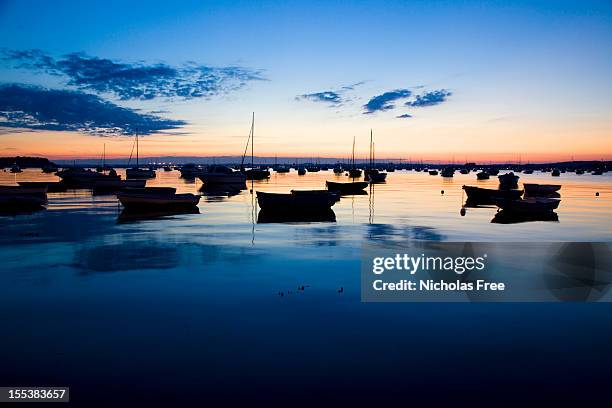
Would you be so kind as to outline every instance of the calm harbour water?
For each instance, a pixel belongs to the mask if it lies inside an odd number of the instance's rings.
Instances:
[[[465,216],[460,216],[463,184],[495,188],[498,180],[476,181],[475,172],[450,179],[414,172],[396,171],[367,195],[344,197],[334,207],[336,223],[259,224],[249,189],[233,196],[203,196],[197,213],[150,220],[119,222],[120,209],[113,195],[93,196],[86,189],[49,194],[49,209],[30,215],[0,216],[0,314],[1,320],[0,385],[71,385],[71,399],[84,401],[87,392],[102,401],[113,400],[111,393],[127,393],[135,399],[172,398],[206,392],[221,398],[239,395],[254,396],[261,392],[362,395],[373,396],[381,392],[410,393],[417,399],[429,392],[461,392],[467,388],[487,386],[490,394],[521,382],[544,391],[580,386],[585,390],[601,391],[612,362],[610,304],[372,304],[359,301],[359,268],[361,245],[369,241],[435,240],[444,241],[612,241],[612,174],[599,176],[564,174],[556,179],[547,174],[521,175],[521,181],[562,184],[558,222],[531,222],[505,225],[491,223],[495,208],[468,208]],[[347,179],[326,171],[299,176],[293,171],[253,185],[256,191],[323,188],[325,180]],[[198,193],[201,183],[182,180],[177,172],[160,172],[148,185],[173,186],[180,192]],[[18,175],[0,172],[0,184],[57,179],[32,169]],[[586,399],[600,397],[593,391]]]

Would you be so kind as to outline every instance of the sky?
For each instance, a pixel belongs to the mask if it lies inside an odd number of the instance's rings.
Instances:
[[[58,159],[99,157],[105,145],[107,157],[129,157],[136,132],[142,136],[140,156],[234,156],[242,154],[255,111],[255,153],[260,156],[301,157],[349,157],[354,136],[357,156],[366,158],[372,129],[378,158],[453,161],[524,161],[612,159],[612,1],[333,1],[181,2],[151,1],[49,2],[0,0],[0,156],[37,155]]]

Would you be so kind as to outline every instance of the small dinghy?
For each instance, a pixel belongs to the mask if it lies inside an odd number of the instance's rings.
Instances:
[[[441,174],[441,176],[446,178],[455,176],[454,175],[455,169],[450,167],[442,169]]]
[[[552,195],[556,193],[561,189],[562,185],[535,184],[528,183],[524,183],[524,187],[526,195],[531,196],[548,196]]]
[[[262,210],[284,212],[319,212],[331,208],[338,199],[339,195],[335,193],[325,190],[309,190],[303,191],[297,190],[293,190],[289,193],[272,193],[257,191],[257,201]]]
[[[489,189],[471,186],[464,186],[461,188],[467,193],[468,200],[482,204],[494,204],[498,200],[519,200],[523,193],[523,190],[503,190]]]
[[[501,175],[498,176],[500,187],[502,189],[514,189],[518,187],[518,183],[519,177],[512,172],[509,173]]]
[[[433,176],[435,176],[439,174],[437,170],[429,170],[428,173]]]
[[[369,182],[374,184],[375,183],[384,183],[386,180],[387,173],[382,173],[375,169],[366,172],[364,180],[369,181]]]
[[[477,173],[477,179],[480,180],[486,180],[490,178],[490,174],[489,173],[485,171],[480,171],[482,172]]]
[[[559,199],[536,197],[532,197],[516,200],[498,200],[497,205],[499,207],[508,214],[517,215],[532,215],[549,213],[557,209],[560,203]]]
[[[341,194],[350,194],[360,192],[364,190],[368,186],[368,182],[338,182],[326,181],[326,186],[329,191],[339,192]]]
[[[187,209],[196,207],[200,200],[200,196],[188,193],[186,194],[176,194],[174,188],[161,188],[126,189],[118,193],[117,197],[121,203],[126,209],[133,210],[145,210],[150,211],[156,209]]]

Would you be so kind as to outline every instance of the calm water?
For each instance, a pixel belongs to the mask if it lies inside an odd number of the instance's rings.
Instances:
[[[92,393],[99,400],[113,400],[111,392],[129,394],[133,399],[192,397],[204,391],[219,398],[261,396],[261,392],[275,392],[283,398],[343,393],[342,398],[379,398],[381,392],[410,393],[413,399],[433,398],[442,391],[461,393],[467,388],[488,386],[489,395],[525,383],[542,393],[560,389],[558,396],[584,389],[585,400],[600,399],[612,361],[610,304],[369,304],[359,302],[359,260],[361,244],[368,241],[434,240],[455,241],[612,241],[612,175],[599,176],[564,174],[556,179],[547,174],[521,175],[521,181],[562,184],[559,221],[493,225],[494,208],[470,209],[461,217],[462,184],[496,187],[496,180],[475,181],[475,174],[455,176],[452,180],[421,173],[399,171],[388,175],[388,182],[363,195],[343,198],[334,207],[336,223],[257,224],[257,211],[248,190],[232,196],[203,196],[197,213],[150,220],[122,220],[115,196],[92,196],[86,189],[49,194],[49,209],[35,214],[0,217],[0,339],[0,385],[70,385],[72,401],[83,401]],[[287,191],[291,188],[323,188],[325,180],[344,179],[325,172],[302,175],[274,173],[269,181],[254,183],[257,191]],[[181,192],[199,193],[200,181],[189,183],[178,178],[178,172],[161,172],[149,185],[175,186]],[[19,175],[0,173],[0,184],[56,178],[30,169]]]

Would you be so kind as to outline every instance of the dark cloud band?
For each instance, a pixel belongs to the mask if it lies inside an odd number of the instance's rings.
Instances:
[[[172,120],[149,114],[141,114],[131,109],[125,108],[104,100],[97,96],[76,91],[56,90],[18,84],[5,84],[0,86],[0,128],[21,128],[37,130],[76,131],[98,135],[127,135],[137,133],[145,135],[182,127],[186,122],[178,120]]]
[[[364,110],[363,114],[370,114],[379,111],[385,111],[393,109],[396,106],[391,102],[393,102],[399,99],[407,98],[411,96],[411,91],[407,89],[397,89],[373,97],[363,106]]]

